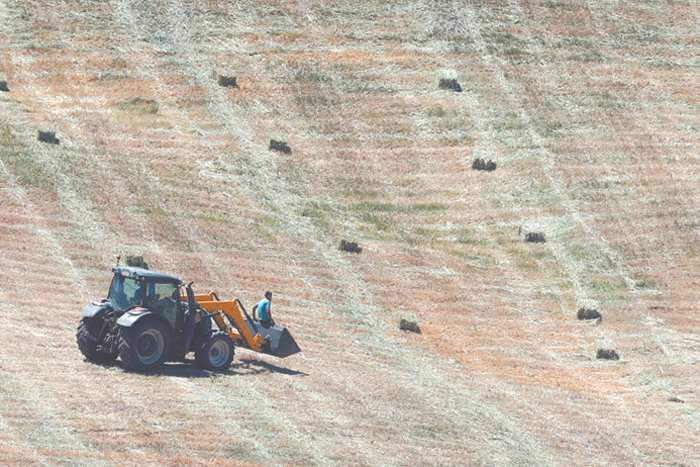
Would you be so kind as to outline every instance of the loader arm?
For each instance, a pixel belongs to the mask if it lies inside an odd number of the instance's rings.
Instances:
[[[265,343],[265,339],[259,334],[252,320],[247,315],[238,299],[226,301],[220,301],[214,292],[207,294],[196,294],[195,299],[202,310],[209,314],[214,314],[212,318],[220,330],[226,332],[235,342],[242,340],[248,348],[257,352],[263,352],[263,347]],[[226,323],[224,317],[228,318],[229,323]],[[251,332],[251,325],[253,329]]]

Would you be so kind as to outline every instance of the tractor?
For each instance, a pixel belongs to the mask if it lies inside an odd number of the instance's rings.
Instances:
[[[82,310],[82,317],[77,332],[78,347],[87,360],[94,362],[109,362],[119,358],[127,371],[151,372],[160,369],[166,361],[183,360],[189,352],[194,352],[195,362],[198,367],[209,371],[224,372],[230,367],[236,346],[282,358],[301,352],[287,328],[272,323],[264,325],[259,321],[251,318],[239,300],[221,301],[215,292],[196,295],[192,288],[193,281],[185,285],[180,279],[141,268],[118,265],[112,268],[113,276],[107,297],[93,301]]]

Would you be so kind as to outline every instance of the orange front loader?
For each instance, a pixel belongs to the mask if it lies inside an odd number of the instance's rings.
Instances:
[[[229,301],[220,301],[215,291],[208,294],[195,294],[194,298],[202,312],[198,314],[197,323],[204,319],[211,318],[220,330],[226,332],[237,346],[242,346],[254,351],[271,355],[282,358],[298,353],[300,349],[287,329],[277,325],[264,326],[258,321],[252,319],[248,314],[242,304],[237,298]]]

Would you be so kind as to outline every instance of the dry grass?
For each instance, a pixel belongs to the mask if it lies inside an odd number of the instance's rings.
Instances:
[[[395,2],[361,1],[346,6],[317,1],[60,2],[0,0],[0,71],[12,84],[10,93],[0,93],[0,237],[4,251],[0,312],[0,463],[11,466],[350,465],[697,465],[700,342],[696,303],[698,154],[697,6],[692,2]],[[152,268],[195,281],[198,290],[240,297],[248,307],[267,289],[274,292],[276,318],[288,326],[305,352],[284,361],[239,352],[230,373],[214,376],[179,362],[154,375],[126,374],[119,366],[84,363],[73,340],[80,308],[105,292],[114,255],[131,251],[141,253]],[[416,314],[422,334],[400,332],[393,321],[400,311]],[[211,74],[217,66],[237,71],[239,89],[221,88]],[[605,319],[597,325],[575,318],[582,303],[594,303]],[[596,343],[614,342],[620,361],[596,360]],[[37,143],[36,128],[56,127],[61,146]],[[282,135],[294,152],[290,156],[267,149],[271,135]],[[361,256],[337,251],[338,238],[351,238],[363,247]],[[498,169],[489,173],[470,169],[475,158],[496,161]],[[438,89],[439,78],[458,79],[463,93]],[[524,232],[543,232],[547,243],[524,243]]]

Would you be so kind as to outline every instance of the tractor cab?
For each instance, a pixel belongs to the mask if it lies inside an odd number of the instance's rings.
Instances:
[[[112,270],[114,274],[110,287],[108,298],[116,310],[124,312],[138,308],[143,308],[163,316],[170,325],[172,330],[179,329],[184,308],[180,300],[180,288],[182,282],[174,277],[139,268],[129,267],[114,267]]]

